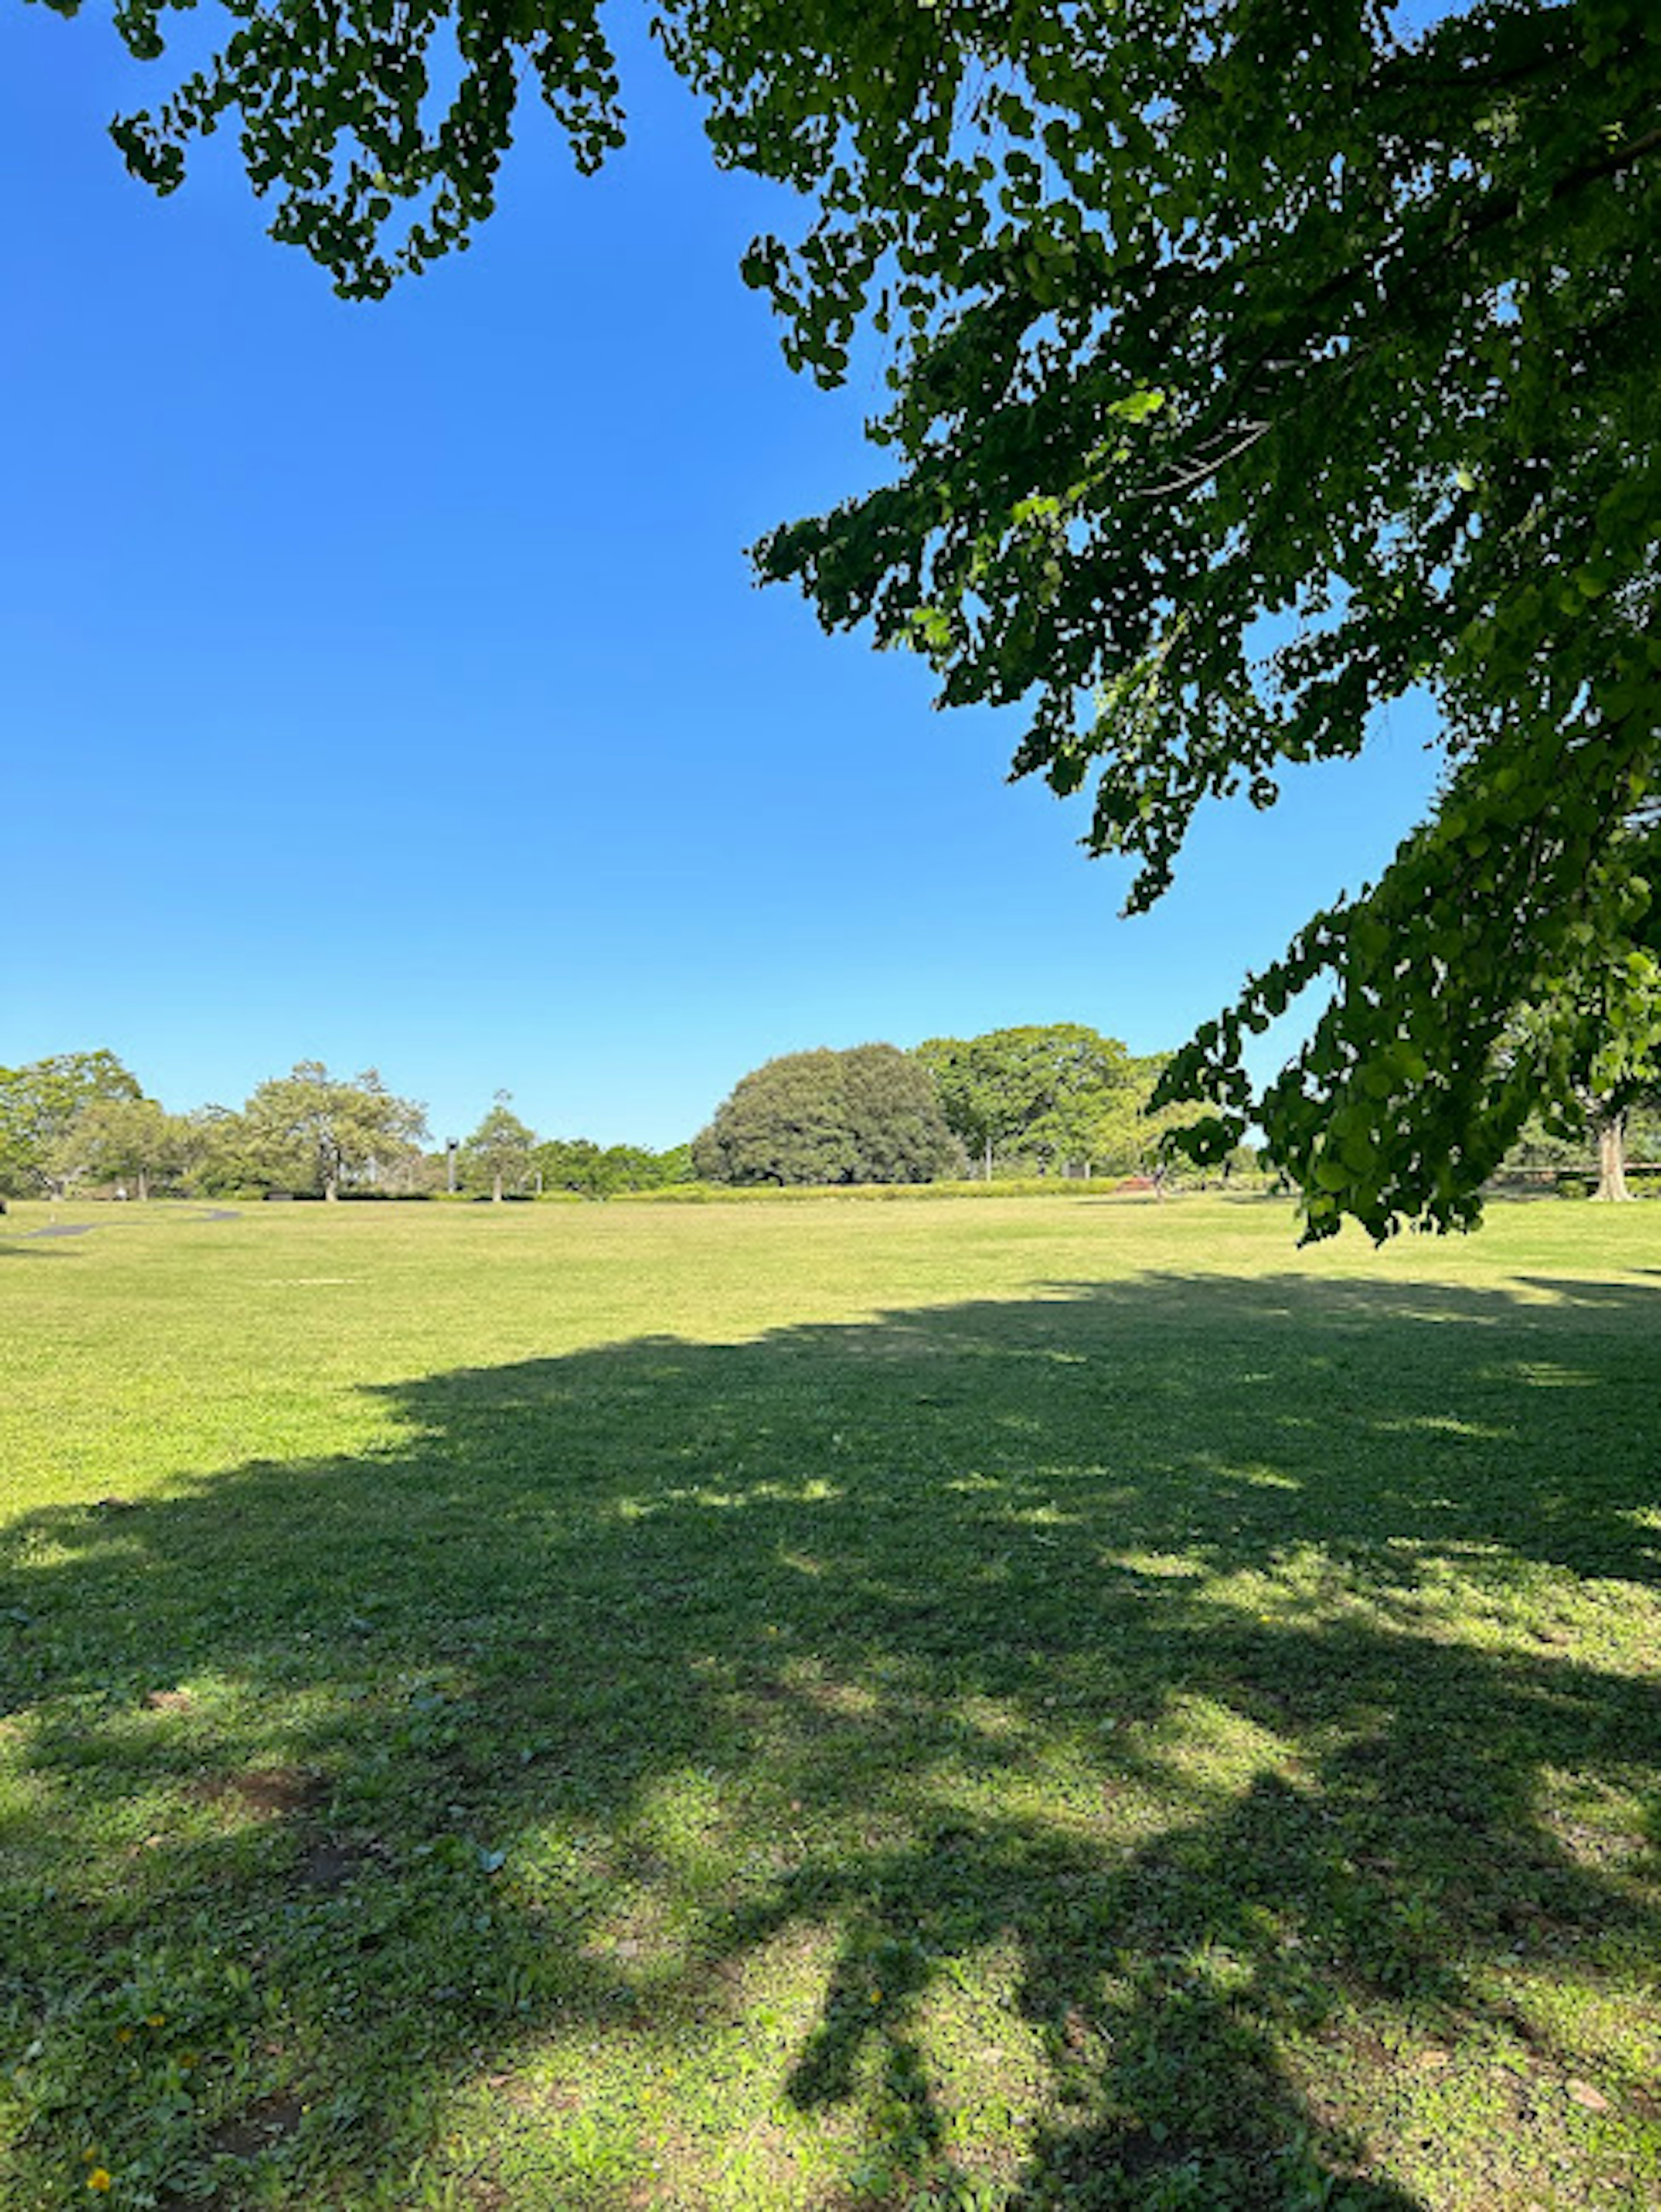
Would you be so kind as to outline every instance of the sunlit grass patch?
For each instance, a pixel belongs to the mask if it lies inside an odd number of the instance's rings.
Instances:
[[[1652,1443],[1658,1299],[1646,1210],[1519,1209],[1474,1243],[1295,1254],[1283,1214],[1220,1201],[1137,1210],[1092,1200],[880,1208],[278,1210],[225,1223],[135,1208],[0,1275],[7,1518],[0,1538],[0,2201],[21,2211],[86,2201],[89,2149],[113,2205],[672,2207],[1650,2204],[1661,2196],[1658,1681],[1661,1633]]]

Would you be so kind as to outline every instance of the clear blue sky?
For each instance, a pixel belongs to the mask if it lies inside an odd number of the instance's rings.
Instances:
[[[1400,709],[1360,765],[1296,776],[1275,813],[1218,807],[1200,825],[1177,890],[1151,918],[1118,921],[1127,872],[1080,853],[1078,813],[1004,775],[1018,718],[932,713],[924,671],[854,639],[825,640],[798,599],[751,586],[742,549],[774,520],[819,508],[880,472],[860,424],[880,398],[873,379],[829,397],[784,369],[765,307],[735,274],[748,236],[781,216],[772,195],[713,170],[689,98],[642,55],[630,55],[631,145],[598,181],[576,179],[551,123],[526,118],[496,218],[475,248],[375,307],[344,305],[307,261],[269,242],[229,143],[216,141],[167,203],[126,179],[103,126],[171,81],[126,62],[107,26],[11,3],[0,15],[0,233],[4,255],[4,530],[0,532],[0,727],[4,735],[0,1062],[107,1045],[169,1106],[230,1103],[301,1056],[381,1075],[429,1104],[435,1135],[465,1133],[502,1086],[540,1132],[666,1145],[691,1134],[745,1070],[782,1050],[1082,1019],[1144,1051],[1178,1042],[1319,903],[1375,872],[1418,812],[1434,773],[1422,714]]]

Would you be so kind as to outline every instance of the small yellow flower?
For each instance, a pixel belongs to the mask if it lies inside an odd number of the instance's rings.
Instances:
[[[117,2030],[117,2039],[119,2042],[125,2044],[131,2040],[133,2032],[131,2027],[124,2026]]]
[[[87,2185],[89,2190],[100,2193],[108,2191],[112,2185],[112,2178],[108,2171],[100,2166],[94,2169],[88,2178]]]
[[[881,2002],[882,1994],[880,1989],[873,1988],[869,1993],[869,2001],[873,2006]]]
[[[166,2015],[159,2011],[146,2016],[145,2024],[153,2028],[165,2025]]]

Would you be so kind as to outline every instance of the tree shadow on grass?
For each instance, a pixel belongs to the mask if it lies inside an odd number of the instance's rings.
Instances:
[[[1632,1800],[1657,1792],[1661,1710],[1615,1608],[1654,1620],[1658,1547],[1652,1437],[1659,1293],[1628,1285],[1540,1285],[1531,1303],[1493,1291],[1288,1279],[1152,1278],[707,1346],[666,1338],[396,1385],[402,1441],[378,1456],[245,1466],[148,1502],[30,1514],[3,1531],[4,1738],[18,1789],[0,1833],[0,1982],[9,2056],[0,2123],[22,2130],[0,2192],[17,2207],[81,2201],[88,2149],[131,2204],[1295,2206],[1641,2202],[1661,2170],[1661,2128],[1638,2075],[1657,2039],[1661,1895]]]

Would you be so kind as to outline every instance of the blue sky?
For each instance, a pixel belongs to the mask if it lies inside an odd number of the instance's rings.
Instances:
[[[1078,811],[1004,777],[1019,717],[934,714],[920,666],[821,633],[800,600],[752,587],[742,549],[774,521],[825,506],[881,471],[860,429],[881,398],[873,374],[831,396],[785,370],[764,306],[735,273],[751,234],[789,218],[771,193],[713,170],[689,98],[640,53],[630,56],[630,145],[597,181],[575,178],[551,122],[526,118],[495,220],[473,249],[373,307],[342,304],[312,264],[269,242],[229,143],[216,142],[165,203],[125,178],[104,125],[170,81],[126,62],[106,24],[14,5],[0,15],[0,234],[6,306],[0,663],[5,796],[0,864],[0,1062],[107,1045],[169,1106],[230,1103],[301,1056],[362,1068],[429,1103],[435,1134],[465,1133],[502,1086],[540,1132],[662,1145],[691,1135],[745,1071],[782,1050],[1082,1019],[1144,1051],[1178,1042],[1320,902],[1374,872],[1420,811],[1435,769],[1422,713],[1399,708],[1360,764],[1298,775],[1274,813],[1220,806],[1201,823],[1176,890],[1151,918],[1117,920],[1128,872],[1080,853]]]

